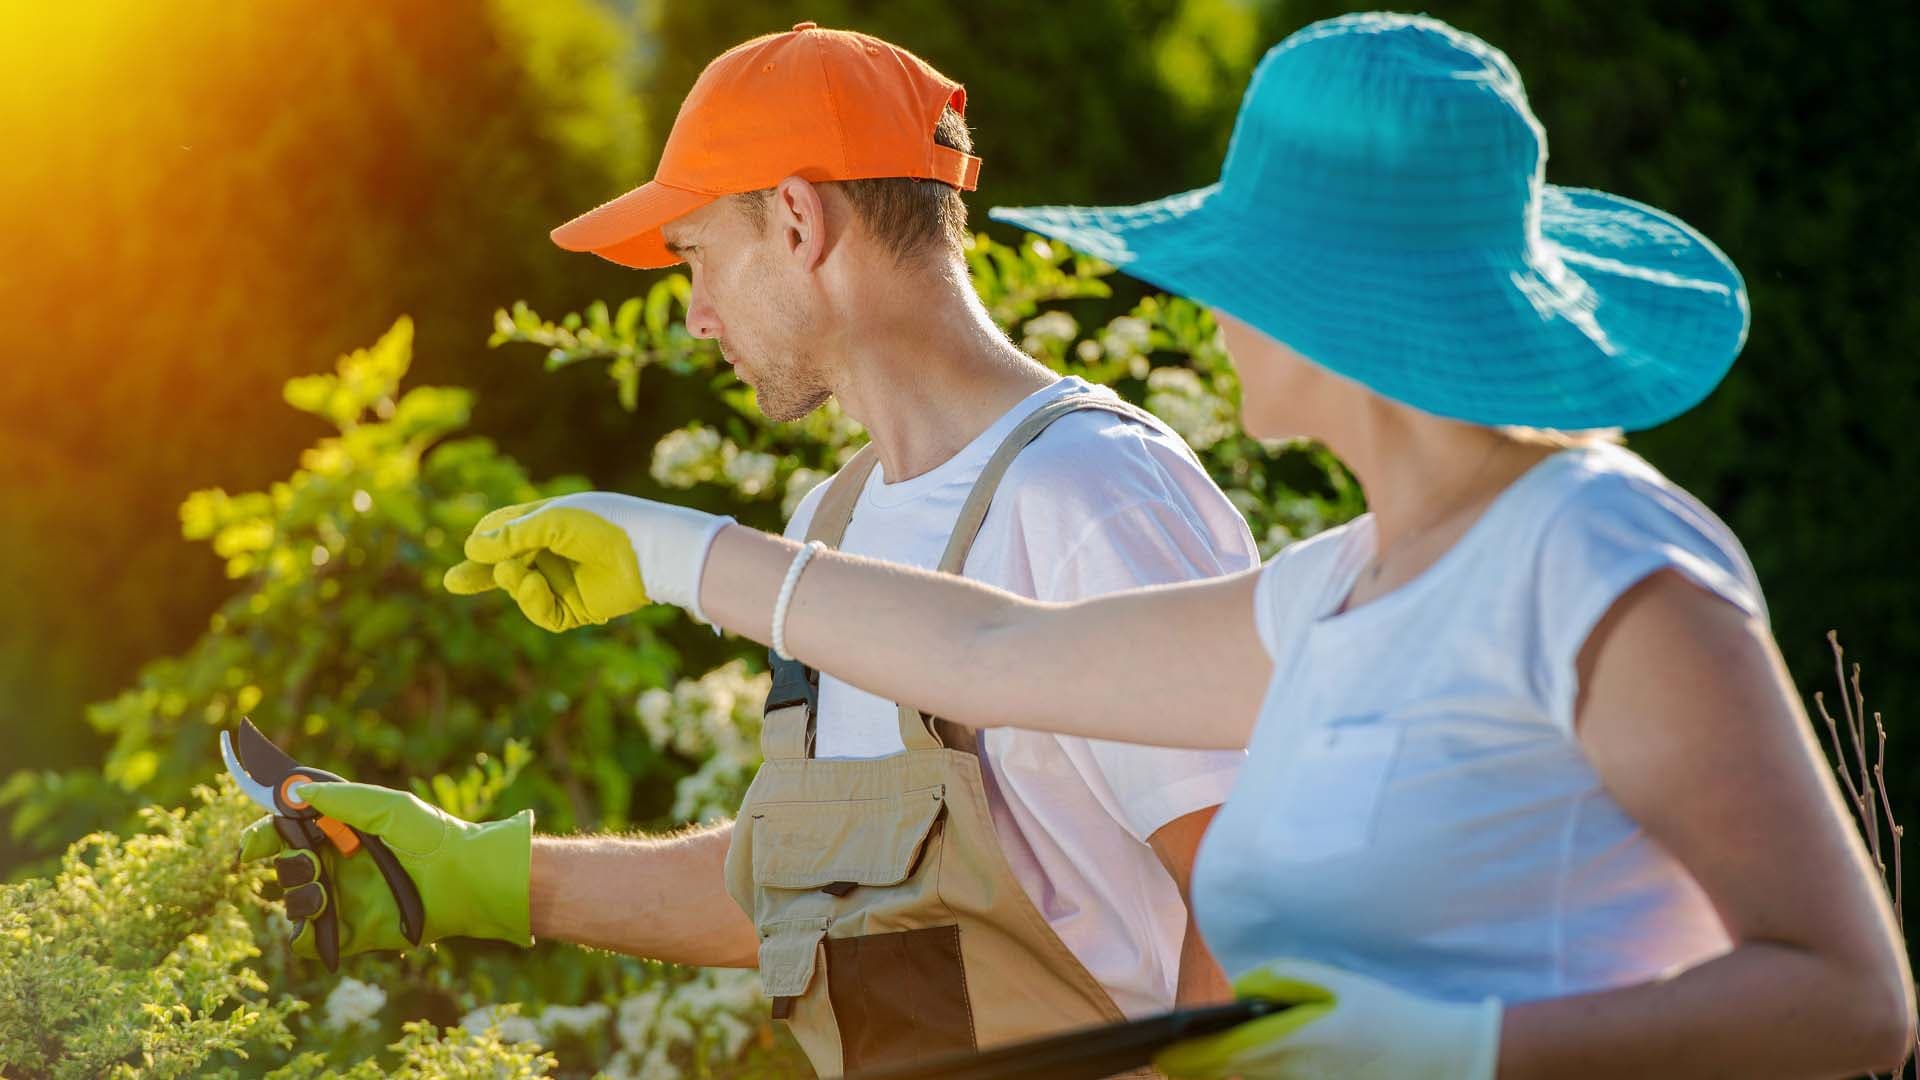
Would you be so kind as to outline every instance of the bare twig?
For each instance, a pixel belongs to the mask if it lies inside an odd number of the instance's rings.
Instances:
[[[1864,799],[1861,809],[1871,852],[1884,880],[1886,868],[1882,857],[1880,829],[1876,809],[1876,789],[1866,781],[1869,774],[1866,757],[1866,710],[1860,684],[1860,665],[1856,662],[1852,665],[1850,682],[1853,698],[1850,710],[1856,732],[1854,742]],[[1843,685],[1843,698],[1847,693],[1847,687]],[[1884,742],[1880,750],[1884,755]]]
[[[1833,650],[1836,676],[1841,684],[1843,712],[1853,752],[1852,763],[1859,772],[1857,784],[1847,754],[1838,737],[1838,723],[1825,704],[1823,693],[1814,693],[1816,707],[1826,725],[1832,745],[1835,768],[1854,807],[1862,833],[1885,887],[1889,889],[1896,921],[1904,935],[1904,889],[1901,850],[1905,829],[1895,821],[1885,778],[1886,731],[1881,713],[1871,713],[1876,754],[1870,767],[1867,760],[1867,713],[1858,662],[1852,665],[1850,677],[1835,630],[1826,635]],[[1920,1059],[1920,1034],[1906,1060]],[[1907,1060],[1891,1076],[1906,1077]],[[1890,882],[1885,856],[1891,848],[1892,873]],[[1887,833],[1883,847],[1882,822]]]
[[[1814,698],[1817,709],[1825,722],[1831,738],[1835,760],[1835,768],[1848,794],[1849,800],[1857,810],[1862,802],[1847,765],[1846,757],[1839,741],[1837,723],[1826,707],[1823,692],[1816,692]]]

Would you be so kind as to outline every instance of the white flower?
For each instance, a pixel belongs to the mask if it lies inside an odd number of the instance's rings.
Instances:
[[[1109,322],[1100,339],[1101,345],[1108,353],[1120,356],[1132,356],[1146,351],[1150,342],[1150,326],[1146,321],[1132,316],[1121,316]]]
[[[1077,335],[1079,328],[1077,321],[1067,312],[1055,310],[1046,312],[1027,321],[1022,328],[1024,335],[1041,338],[1051,338],[1061,341],[1070,341]]]
[[[674,1043],[692,1043],[696,1037],[696,1032],[688,1018],[676,1012],[662,1017],[655,1028],[658,1038],[655,1050]]]
[[[640,1066],[640,1075],[649,1080],[678,1080],[682,1075],[681,1069],[670,1060],[668,1048],[663,1045],[656,1045],[648,1051]]]
[[[1235,487],[1224,490],[1228,499],[1243,517],[1252,518],[1259,514],[1264,508],[1264,504],[1256,494],[1245,488]]]
[[[385,1006],[387,994],[378,987],[347,977],[343,977],[328,995],[324,1003],[322,1025],[330,1029],[343,1032],[361,1028],[370,1029],[376,1025],[378,1012]]]
[[[548,1005],[537,1020],[548,1039],[557,1034],[586,1034],[603,1024],[611,1015],[611,1009],[605,1003],[595,1002],[580,1006]]]
[[[473,1034],[483,1035],[490,1029],[497,1029],[500,1039],[505,1043],[539,1042],[541,1038],[539,1027],[533,1020],[513,1013],[511,1006],[489,1005],[473,1010],[461,1019],[460,1026]]]
[[[718,1049],[724,1061],[736,1058],[746,1046],[753,1033],[753,1028],[738,1016],[727,1013],[719,1013],[708,1018],[708,1034],[718,1039]]]
[[[622,1001],[617,1011],[615,1028],[623,1046],[637,1053],[642,1053],[647,1049],[654,1022],[659,1012],[663,996],[661,990],[656,987]]]
[[[808,468],[799,468],[788,476],[785,486],[785,492],[782,502],[783,515],[791,517],[802,498],[816,486],[827,479],[829,474],[825,472]]]
[[[636,700],[635,711],[642,726],[649,738],[656,746],[664,743],[669,736],[668,719],[674,703],[674,693],[663,688],[656,687],[645,690]]]
[[[721,465],[722,437],[712,428],[697,425],[667,433],[655,446],[649,472],[656,481],[666,486],[684,488],[715,478]]]
[[[636,1071],[638,1064],[636,1055],[624,1050],[615,1054],[611,1060],[605,1065],[597,1076],[595,1080],[644,1080],[642,1073]]]
[[[723,469],[725,477],[742,496],[756,497],[773,486],[780,459],[774,455],[755,451],[740,451],[727,457]]]
[[[1042,358],[1077,337],[1079,329],[1077,321],[1068,313],[1061,311],[1048,311],[1026,322],[1022,328],[1021,349],[1031,355]]]
[[[1148,373],[1147,407],[1159,416],[1196,450],[1204,451],[1232,433],[1233,427],[1230,407],[1225,400],[1211,393],[1194,370],[1183,367],[1161,367]]]

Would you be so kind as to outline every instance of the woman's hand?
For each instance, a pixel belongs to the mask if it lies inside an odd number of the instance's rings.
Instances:
[[[1495,1074],[1502,1010],[1495,998],[1468,1004],[1443,1002],[1414,995],[1369,978],[1302,960],[1279,960],[1247,973],[1233,984],[1240,997],[1262,997],[1291,1007],[1220,1034],[1188,1040],[1163,1051],[1155,1064],[1172,1077],[1194,1080],[1239,1077],[1249,1080],[1492,1080]]]
[[[697,602],[700,577],[712,539],[732,518],[619,494],[588,492],[501,508],[484,517],[464,543],[467,560],[450,569],[443,580],[448,591],[466,596],[496,588],[505,589],[531,621],[553,632],[604,623],[651,602],[672,603],[707,621]]]

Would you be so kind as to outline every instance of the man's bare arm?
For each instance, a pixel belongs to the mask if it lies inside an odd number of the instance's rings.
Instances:
[[[530,905],[533,932],[537,938],[553,938],[655,960],[710,967],[755,967],[758,963],[758,936],[752,923],[725,890],[724,864],[732,833],[732,823],[661,837],[535,837],[532,855]]]

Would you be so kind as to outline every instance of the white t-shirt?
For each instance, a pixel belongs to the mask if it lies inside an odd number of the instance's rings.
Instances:
[[[1223,802],[1245,754],[1175,751],[1008,729],[983,731],[979,745],[997,836],[1018,882],[1064,943],[1130,1017],[1167,1009],[1173,1004],[1186,918],[1178,890],[1146,840],[1167,822]],[[1257,564],[1258,553],[1244,521],[1173,431],[1091,409],[1058,419],[1017,457],[1003,478],[965,566],[965,576],[1038,600],[1071,600],[1134,587],[1240,572]],[[875,468],[855,507],[841,550],[928,569],[937,567],[962,504],[989,458],[1016,425],[1044,403],[1067,393],[1111,392],[1068,377],[1027,397],[950,459],[924,474],[892,484]],[[815,753],[820,757],[873,757],[901,752],[896,705],[821,673]],[[802,538],[828,485],[822,483],[799,504],[785,533]]]
[[[1276,556],[1260,573],[1253,618],[1275,666],[1242,779],[1207,836],[1195,871],[1195,905],[1206,939],[1230,976],[1277,957],[1305,958],[1372,976],[1439,999],[1526,1001],[1634,984],[1705,960],[1730,948],[1727,933],[1693,878],[1610,797],[1573,734],[1577,657],[1595,624],[1627,589],[1656,571],[1671,568],[1749,613],[1765,617],[1760,587],[1735,537],[1709,511],[1625,448],[1603,446],[1563,451],[1540,462],[1498,497],[1455,546],[1406,586],[1335,615],[1375,547],[1370,515],[1296,545]]]

